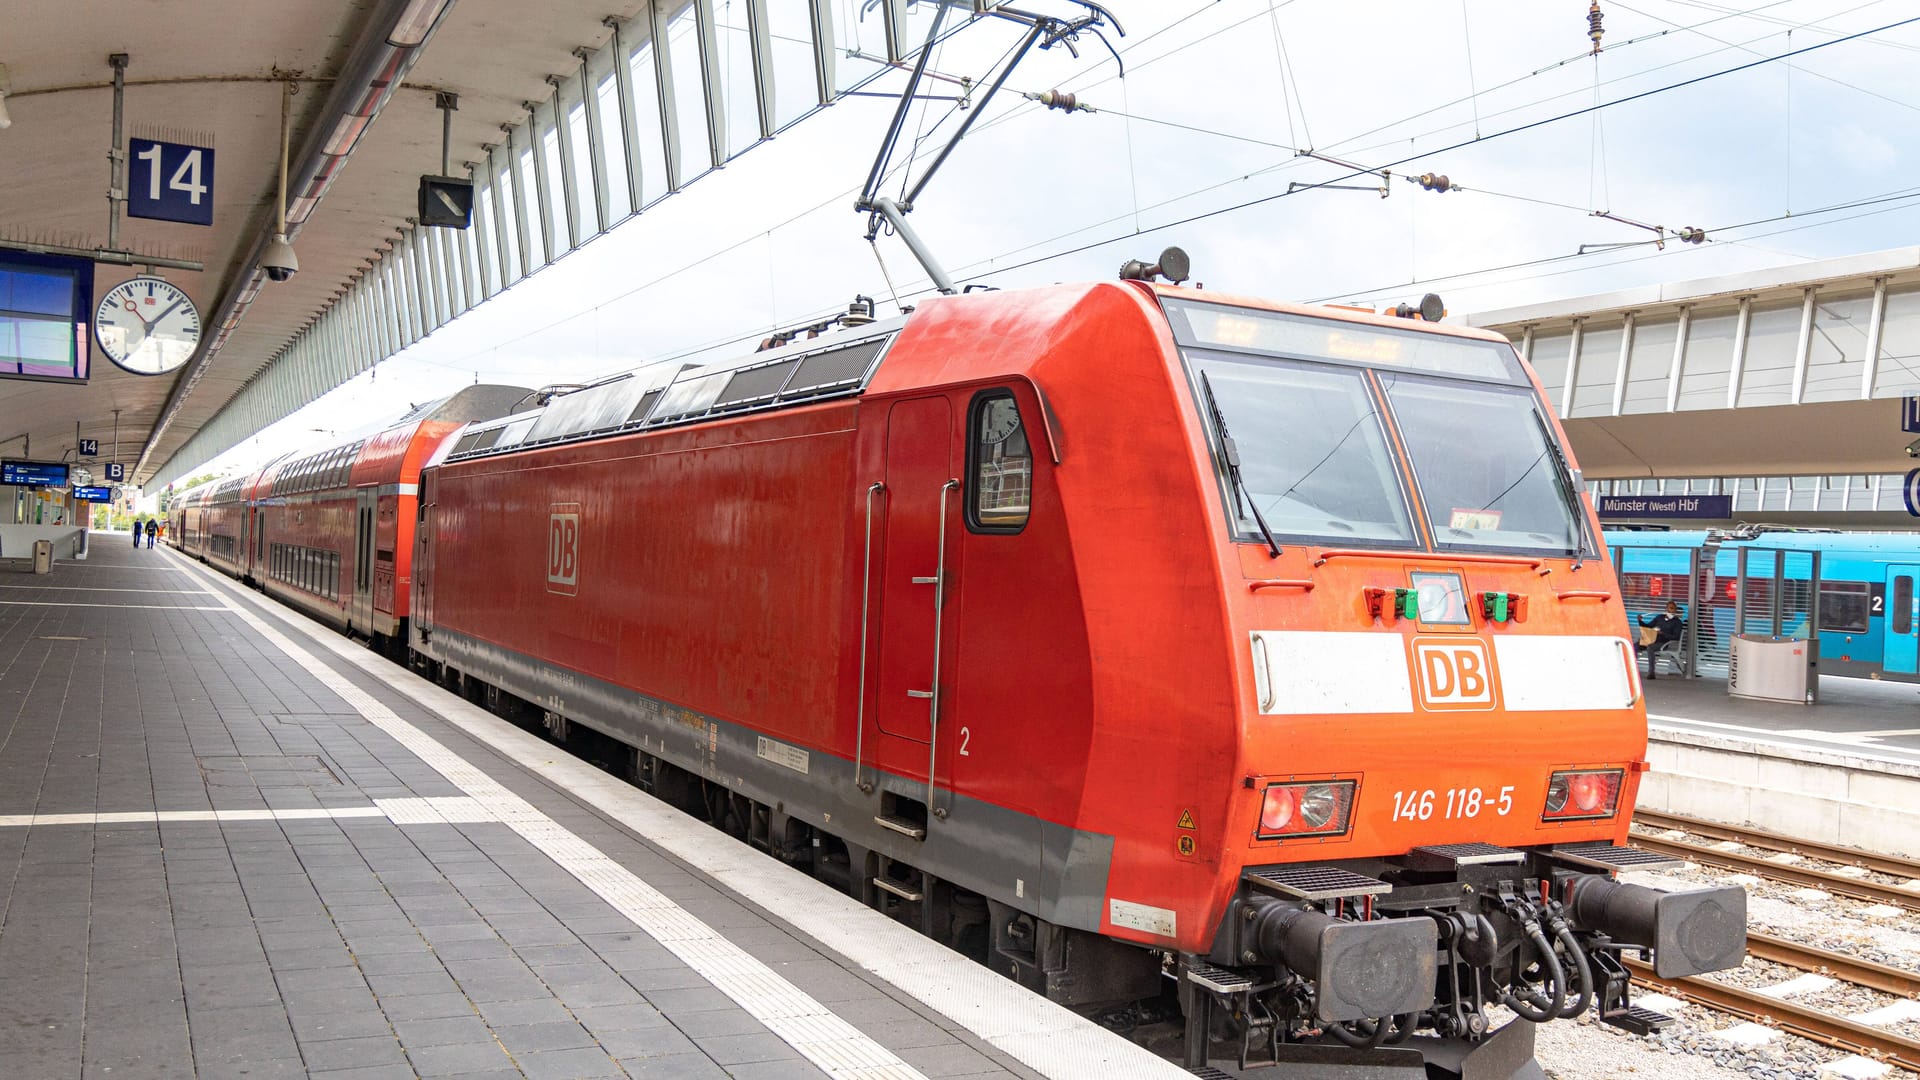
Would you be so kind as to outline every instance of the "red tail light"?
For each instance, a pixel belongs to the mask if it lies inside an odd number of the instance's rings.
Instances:
[[[1352,813],[1355,783],[1351,780],[1302,783],[1274,784],[1265,788],[1257,837],[1263,839],[1312,836],[1317,837],[1341,836],[1347,833]]]
[[[1563,771],[1552,774],[1541,816],[1544,821],[1555,821],[1607,818],[1616,815],[1622,780],[1623,770]]]

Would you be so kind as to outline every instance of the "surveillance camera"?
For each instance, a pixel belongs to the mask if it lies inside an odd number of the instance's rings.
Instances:
[[[299,268],[298,260],[294,250],[284,234],[277,234],[267,246],[261,258],[261,265],[269,278],[275,282],[284,282],[292,278]]]

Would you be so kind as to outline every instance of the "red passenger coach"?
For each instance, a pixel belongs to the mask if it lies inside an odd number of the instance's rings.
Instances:
[[[410,644],[428,665],[630,747],[640,783],[1066,1003],[1088,1009],[1130,1008],[1177,974],[1192,1056],[1218,1025],[1266,1057],[1307,1062],[1326,1042],[1379,1046],[1414,1034],[1479,1041],[1496,1001],[1531,1019],[1626,1011],[1621,945],[1652,947],[1663,975],[1737,966],[1744,946],[1744,892],[1663,893],[1611,880],[1643,853],[1622,846],[1645,758],[1646,722],[1618,587],[1559,430],[1531,373],[1504,338],[1474,330],[1126,282],[934,299],[912,314],[707,367],[651,367],[465,431],[424,470]]]
[[[258,583],[269,594],[341,629],[365,636],[377,645],[404,640],[413,529],[420,468],[441,442],[469,421],[496,418],[531,398],[524,387],[474,386],[415,410],[378,434],[274,462],[252,481],[250,515],[239,530],[244,567],[222,567]]]

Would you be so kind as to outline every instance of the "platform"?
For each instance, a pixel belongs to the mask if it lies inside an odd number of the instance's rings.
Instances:
[[[88,562],[60,562],[50,577],[0,573],[0,1061],[7,1077],[419,1076],[873,1078],[1183,1074],[1170,1065],[411,674],[165,549],[141,550],[99,537]]]
[[[1639,802],[1644,807],[1734,824],[1751,824],[1788,835],[1902,856],[1920,855],[1920,685],[1822,676],[1818,705],[1806,706],[1729,697],[1724,680],[1666,678],[1644,683],[1649,721],[1649,772],[1643,780]]]

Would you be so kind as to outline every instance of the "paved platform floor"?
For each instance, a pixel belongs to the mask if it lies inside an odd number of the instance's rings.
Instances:
[[[1039,1075],[999,1048],[703,874],[561,786],[332,651],[305,621],[257,609],[172,553],[97,542],[87,562],[60,562],[51,578],[0,574],[0,1075],[13,1080],[66,1077],[631,1077],[852,1078]],[[862,909],[850,915],[848,942],[895,925]]]
[[[1659,728],[1685,730],[1848,753],[1855,756],[1920,765],[1920,685],[1863,679],[1822,676],[1818,704],[1810,706],[1735,698],[1727,694],[1726,680],[1710,678],[1689,679],[1664,675],[1644,685],[1650,723]]]

